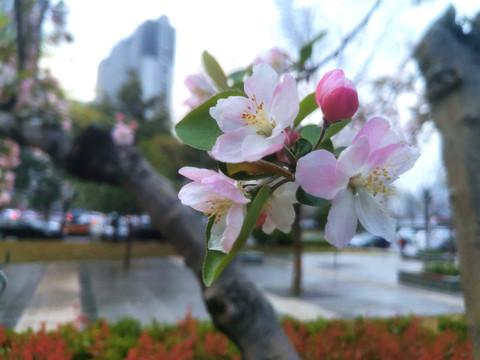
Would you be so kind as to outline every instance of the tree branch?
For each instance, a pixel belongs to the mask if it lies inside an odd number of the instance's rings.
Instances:
[[[115,146],[108,131],[93,127],[88,128],[74,139],[64,133],[60,126],[41,126],[32,122],[19,123],[10,114],[0,112],[0,132],[22,143],[36,146],[50,154],[56,165],[66,170],[71,174],[82,179],[105,182],[122,186],[134,196],[142,210],[150,215],[153,226],[164,234],[168,234],[167,238],[195,274],[202,288],[205,303],[215,325],[243,350],[246,359],[298,359],[298,356],[279,324],[273,309],[255,285],[247,279],[238,269],[235,261],[231,263],[213,285],[208,288],[203,286],[202,271],[205,254],[205,226],[199,214],[181,204],[173,187],[167,180],[159,175],[143,158],[135,146]]]
[[[308,79],[319,69],[330,61],[339,56],[339,55],[346,47],[360,32],[368,23],[370,19],[374,13],[381,4],[382,0],[377,0],[370,9],[361,21],[349,32],[347,36],[343,38],[341,42],[337,48],[329,54],[327,55],[315,65],[309,68],[305,69],[304,74],[303,72],[299,78],[299,80]]]

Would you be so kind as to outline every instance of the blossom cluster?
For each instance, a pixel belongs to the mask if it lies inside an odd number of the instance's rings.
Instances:
[[[116,145],[123,146],[130,146],[134,144],[135,140],[135,132],[138,126],[138,124],[134,121],[132,121],[128,124],[125,123],[125,117],[123,113],[119,112],[116,115],[116,124],[112,130],[111,135],[113,140]]]
[[[335,152],[324,145],[329,128],[335,123],[352,118],[359,106],[358,93],[352,81],[347,78],[342,70],[331,70],[320,80],[315,93],[315,99],[323,114],[323,127],[319,129],[317,138],[304,151],[306,142],[302,130],[296,120],[299,115],[300,106],[296,81],[291,74],[281,74],[263,61],[253,67],[252,75],[244,81],[245,96],[231,96],[220,99],[208,110],[221,132],[209,154],[221,164],[244,170],[251,175],[263,175],[246,180],[236,179],[227,171],[217,171],[187,167],[181,168],[180,173],[192,181],[181,189],[179,196],[182,203],[206,214],[212,222],[208,249],[230,252],[238,236],[246,216],[259,188],[266,185],[270,188],[269,196],[263,205],[257,224],[267,233],[271,233],[275,228],[288,233],[295,218],[294,204],[299,201],[299,190],[310,196],[331,201],[325,232],[327,241],[339,248],[345,246],[355,235],[358,220],[367,231],[391,241],[395,233],[395,223],[385,205],[386,198],[395,194],[393,183],[403,173],[413,166],[419,155],[415,149],[404,143],[393,132],[388,121],[380,117],[374,117],[367,122],[348,146]]]

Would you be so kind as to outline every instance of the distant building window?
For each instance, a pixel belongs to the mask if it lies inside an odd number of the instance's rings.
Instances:
[[[156,23],[152,21],[147,21],[144,25],[142,33],[142,44],[141,51],[142,55],[147,55],[156,56],[158,53],[157,39],[158,33],[158,27]]]

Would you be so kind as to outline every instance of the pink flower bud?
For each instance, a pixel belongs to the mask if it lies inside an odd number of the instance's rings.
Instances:
[[[330,123],[350,118],[357,111],[359,104],[358,95],[353,82],[344,76],[344,72],[338,69],[327,72],[319,83],[316,92],[316,101],[322,110],[325,119]]]
[[[119,123],[123,123],[125,118],[124,114],[122,112],[118,112],[115,114],[116,122]]]

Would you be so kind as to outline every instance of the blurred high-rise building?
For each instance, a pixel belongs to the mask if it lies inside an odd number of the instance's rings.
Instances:
[[[99,65],[96,92],[96,101],[101,102],[107,96],[114,104],[117,100],[117,94],[119,90],[128,80],[129,72],[135,71],[142,86],[142,94],[143,100],[148,100],[158,96],[166,110],[170,110],[175,44],[175,30],[170,24],[168,17],[164,15],[158,19],[146,21],[138,27],[130,37],[121,41],[114,46],[108,58],[104,59]]]

